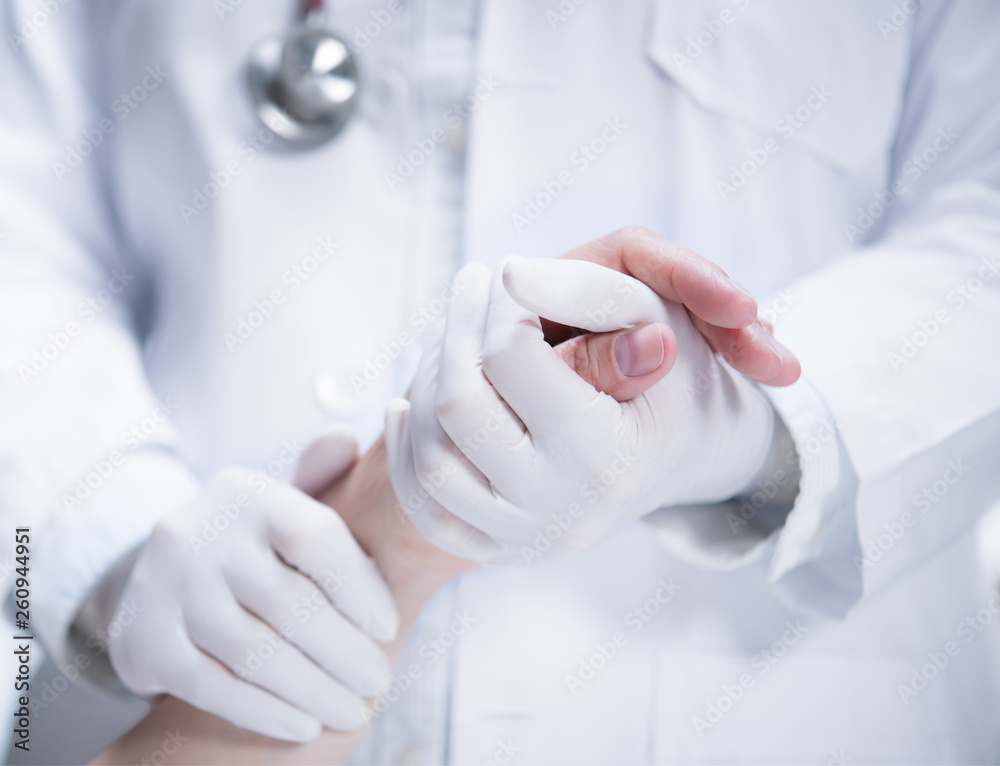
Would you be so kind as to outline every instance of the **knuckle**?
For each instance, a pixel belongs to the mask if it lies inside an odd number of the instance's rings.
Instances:
[[[283,533],[288,544],[293,546],[318,538],[327,538],[331,535],[343,534],[346,529],[346,525],[338,514],[332,508],[302,495],[296,502],[282,503],[269,509],[272,526]]]
[[[723,358],[731,362],[739,360],[742,357],[750,350],[750,336],[742,330],[725,334],[724,344],[721,351]]]
[[[312,581],[290,569],[286,569],[282,577],[281,587],[272,596],[275,609],[282,612],[290,612],[296,605],[310,603],[321,606],[326,599],[323,593]]]
[[[297,530],[295,534],[286,536],[280,541],[282,557],[286,559],[291,564],[298,567],[304,566],[304,562],[308,560],[312,552],[315,548],[314,544],[308,539],[310,533]]]
[[[639,243],[656,235],[647,227],[633,224],[621,227],[617,232],[619,237],[626,242]]]
[[[339,549],[342,545],[345,534],[350,534],[340,518],[331,514],[329,519],[310,522],[306,525],[295,530],[294,534],[288,535],[281,541],[281,554],[288,562],[301,571],[307,571],[314,567],[318,561],[328,559],[330,551]]]
[[[578,375],[596,388],[609,384],[617,377],[617,371],[615,367],[610,368],[616,373],[609,377],[605,371],[606,367],[602,362],[599,342],[594,336],[587,336],[582,343],[576,344],[572,356],[572,367]]]

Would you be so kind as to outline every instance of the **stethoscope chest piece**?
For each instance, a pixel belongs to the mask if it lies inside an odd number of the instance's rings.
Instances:
[[[251,52],[247,73],[250,90],[261,121],[276,134],[290,142],[303,146],[314,146],[335,137],[347,124],[355,107],[359,84],[359,76],[355,58],[343,40],[320,27],[302,26],[285,38],[268,38],[257,44]]]

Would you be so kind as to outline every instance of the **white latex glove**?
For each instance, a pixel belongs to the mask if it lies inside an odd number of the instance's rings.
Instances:
[[[681,305],[665,303],[643,283],[612,270],[583,261],[508,259],[492,279],[484,266],[469,265],[455,278],[464,284],[450,308],[444,333],[432,343],[419,365],[409,401],[393,400],[387,413],[386,440],[392,481],[399,501],[423,535],[447,552],[481,561],[510,561],[550,547],[539,543],[541,534],[565,551],[588,547],[624,523],[664,506],[713,502],[728,498],[748,487],[769,454],[774,424],[773,408],[756,387],[714,355]],[[621,404],[577,376],[545,340],[538,316],[593,332],[612,331],[648,322],[666,323],[677,336],[678,358],[668,375],[638,397]]]
[[[312,497],[318,498],[323,492],[348,471],[357,458],[358,446],[353,429],[343,424],[334,424],[319,434],[306,448],[300,456],[295,475],[293,485]]]
[[[363,726],[363,699],[378,694],[391,679],[391,667],[376,641],[389,642],[396,636],[399,620],[393,599],[380,574],[335,512],[293,487],[275,481],[258,494],[261,482],[249,483],[252,471],[228,468],[217,473],[193,502],[159,521],[134,565],[115,616],[123,631],[110,643],[111,664],[126,687],[142,696],[167,693],[244,728],[279,739],[302,742],[316,738],[323,727],[346,731]],[[352,436],[336,430],[325,434],[305,452],[317,459],[301,466],[298,479],[315,488],[349,468],[357,453]]]

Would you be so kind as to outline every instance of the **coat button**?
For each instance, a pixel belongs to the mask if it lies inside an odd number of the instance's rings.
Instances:
[[[393,69],[385,69],[372,76],[369,85],[362,94],[360,108],[366,118],[376,125],[391,124],[395,125],[406,106],[407,100],[407,84],[403,74]]]

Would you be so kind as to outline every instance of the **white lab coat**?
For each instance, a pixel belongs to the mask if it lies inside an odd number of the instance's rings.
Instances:
[[[804,473],[796,506],[778,530],[741,521],[739,505],[665,510],[573,559],[478,571],[444,592],[428,610],[400,667],[416,662],[424,678],[380,716],[358,759],[520,763],[642,762],[987,761],[1000,756],[999,613],[973,559],[973,523],[998,495],[1000,442],[1000,177],[1000,15],[991,4],[668,2],[411,2],[387,23],[379,0],[335,4],[335,25],[357,46],[366,81],[358,116],[336,141],[307,152],[282,151],[258,125],[245,93],[243,64],[253,41],[289,26],[292,4],[114,3],[7,3],[0,107],[0,358],[0,504],[13,523],[35,525],[36,628],[58,653],[80,602],[105,570],[219,466],[242,463],[288,479],[296,451],[331,420],[349,422],[368,443],[379,433],[385,401],[405,390],[427,319],[444,311],[446,281],[462,262],[494,263],[507,253],[546,258],[625,224],[643,224],[706,255],[764,299],[761,310],[803,362],[804,381],[770,396],[795,437]],[[8,38],[35,17],[33,37]],[[368,44],[354,32],[375,21]],[[472,93],[468,114],[451,106]]]

